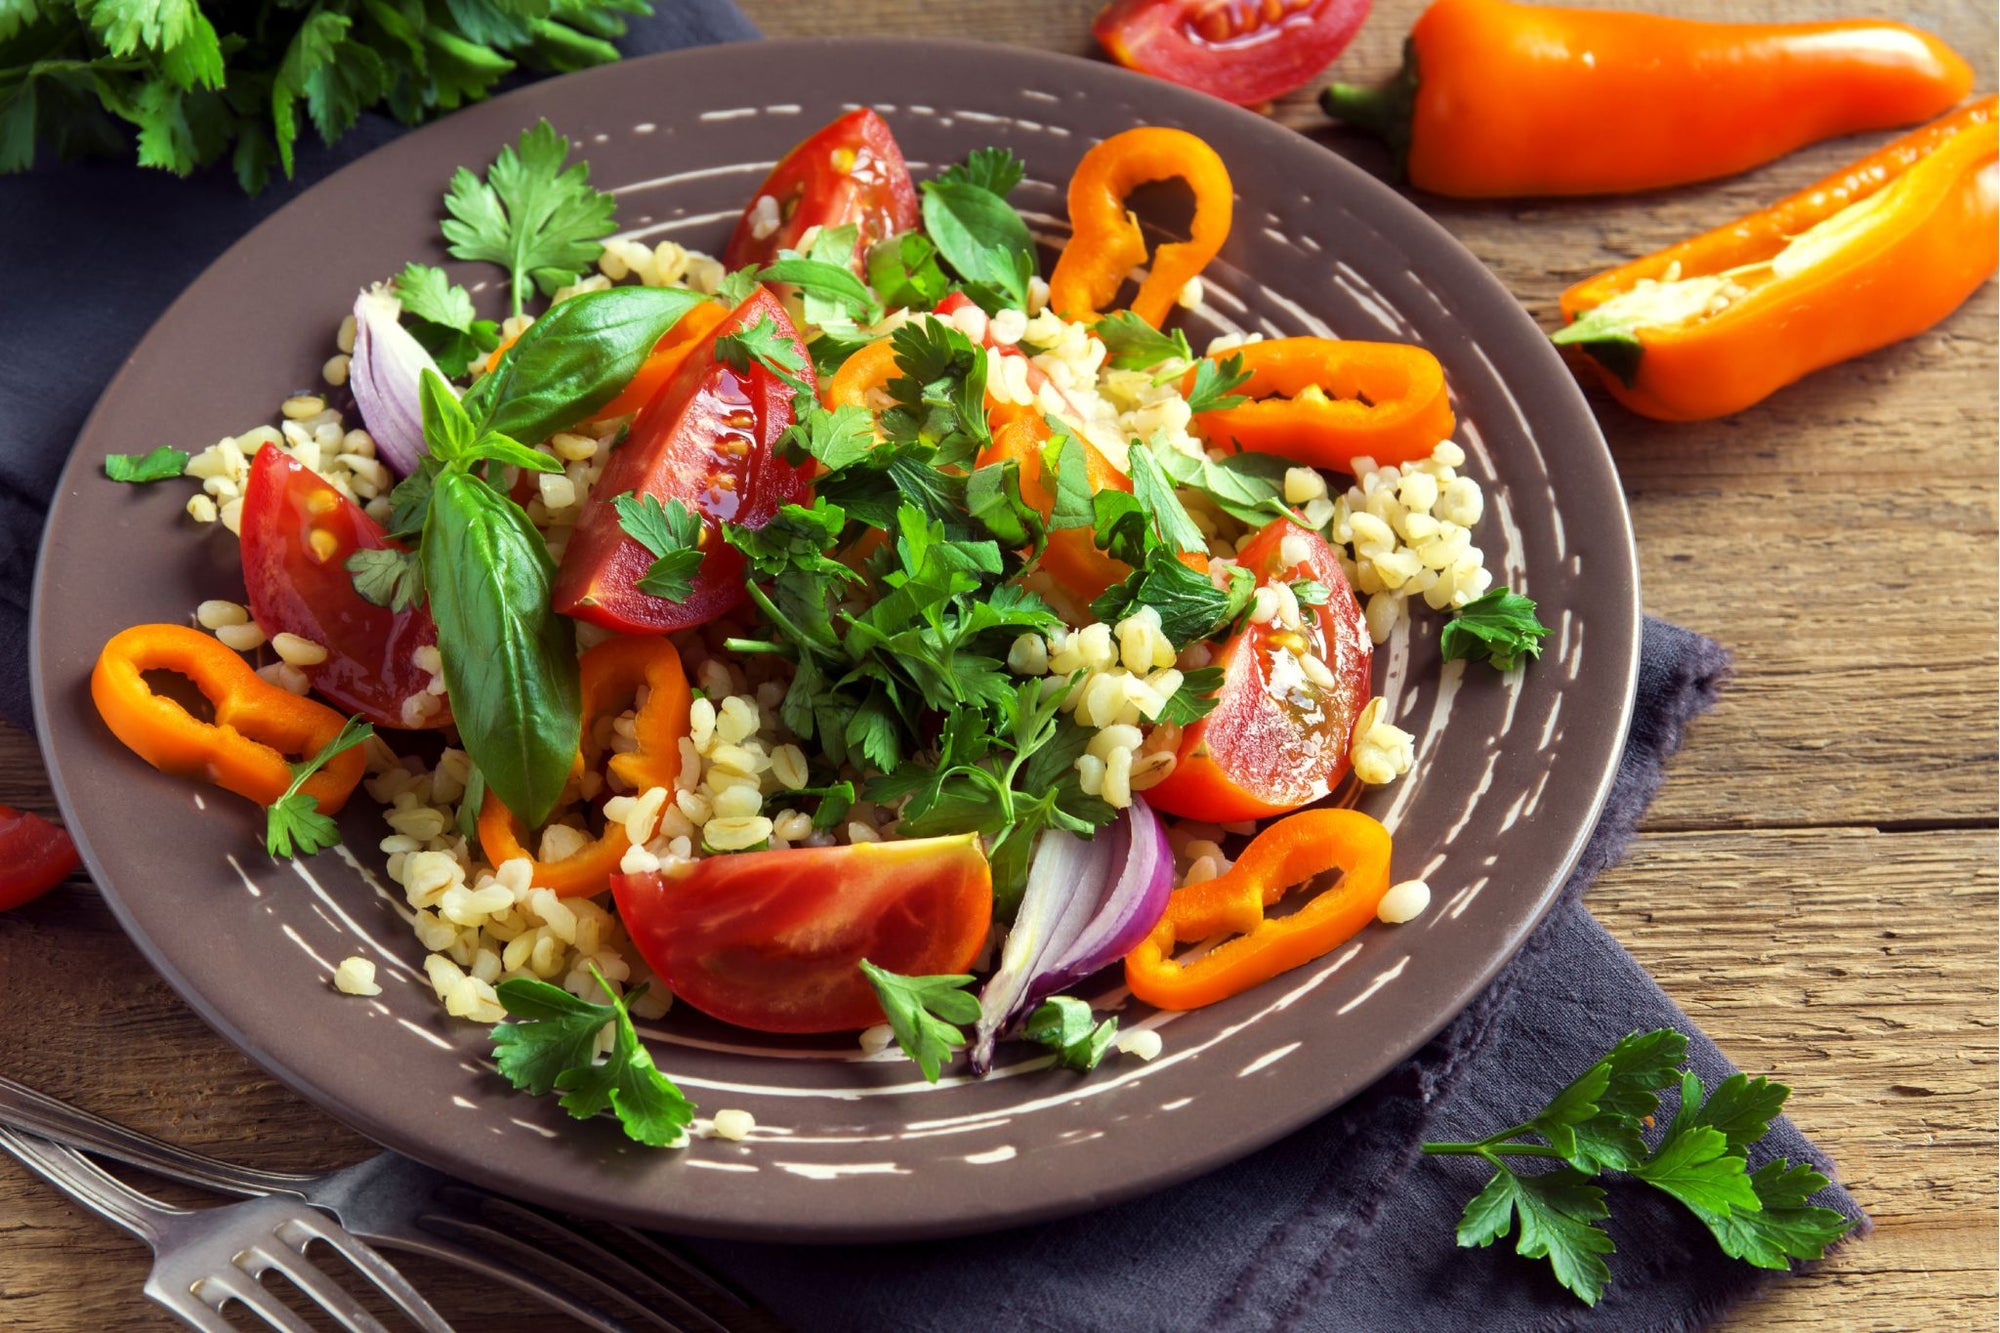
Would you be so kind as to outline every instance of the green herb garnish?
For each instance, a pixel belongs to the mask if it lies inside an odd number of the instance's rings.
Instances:
[[[1542,648],[1541,639],[1552,632],[1538,621],[1535,601],[1504,588],[1494,589],[1461,607],[1440,633],[1440,647],[1444,660],[1488,660],[1497,670],[1510,670],[1520,663],[1521,656],[1538,657]]]
[[[340,843],[339,829],[331,817],[320,811],[316,798],[300,789],[307,780],[334,757],[368,740],[375,732],[357,715],[349,718],[338,734],[314,755],[303,762],[290,765],[292,780],[282,797],[267,809],[266,847],[272,857],[310,855]]]
[[[449,217],[441,225],[452,255],[460,259],[492,261],[509,271],[512,314],[521,314],[530,291],[538,288],[544,296],[578,280],[603,251],[598,239],[613,232],[614,197],[589,185],[589,164],[581,162],[564,169],[570,142],[541,119],[491,163],[483,181],[466,167],[457,169],[444,200]]]
[[[639,592],[675,602],[682,602],[690,595],[705,554],[701,549],[702,519],[677,497],[662,503],[656,496],[627,493],[615,497],[613,502],[621,528],[656,558],[636,583]]]
[[[137,484],[144,484],[183,476],[190,457],[188,452],[168,446],[159,446],[144,455],[111,454],[105,458],[103,466],[105,474],[111,481]]]
[[[1088,1003],[1070,996],[1056,996],[1042,1003],[1025,1019],[1020,1036],[1055,1051],[1057,1066],[1082,1071],[1093,1070],[1100,1064],[1116,1037],[1118,1025],[1116,1017],[1097,1022]]]
[[[647,1048],[640,1041],[626,1006],[644,987],[604,1004],[591,1003],[553,985],[529,978],[510,978],[495,986],[500,1000],[511,1016],[528,1021],[500,1023],[491,1032],[497,1066],[514,1087],[538,1095],[557,1090],[563,1094],[558,1104],[577,1119],[609,1113],[616,1116],[628,1137],[653,1147],[675,1146],[684,1138],[696,1108],[655,1065]],[[608,1023],[614,1025],[610,1052],[601,1062],[596,1055],[598,1036]],[[611,992],[594,965],[590,971],[607,997]]]
[[[969,974],[953,975],[903,976],[878,967],[864,959],[858,966],[873,988],[900,1048],[917,1062],[926,1081],[936,1083],[944,1061],[967,1044],[960,1026],[978,1021],[980,1010],[978,999],[963,989],[976,979]]]

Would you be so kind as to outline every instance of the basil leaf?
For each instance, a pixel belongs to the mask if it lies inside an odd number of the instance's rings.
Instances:
[[[799,289],[802,295],[828,304],[863,323],[873,323],[881,318],[881,311],[865,285],[849,269],[833,264],[788,254],[760,272],[760,281],[792,284]],[[809,321],[814,312],[807,310]]]
[[[554,569],[543,539],[517,505],[478,479],[450,468],[436,478],[421,550],[450,700],[464,747],[494,793],[531,828],[544,824],[559,798],[578,748],[581,704],[577,657],[571,625],[550,608]]]
[[[991,285],[1003,291],[1017,308],[1026,308],[1028,280],[1035,268],[1035,240],[1018,213],[994,192],[961,180],[926,182],[923,187],[922,214],[929,236],[946,261],[968,282]]]
[[[683,289],[628,287],[585,293],[556,304],[521,335],[494,371],[483,377],[465,394],[464,407],[481,429],[525,441],[539,441],[586,419],[611,400],[628,384],[660,340],[688,310],[709,298]]]
[[[1154,459],[1175,484],[1205,493],[1219,509],[1247,524],[1261,526],[1275,517],[1298,518],[1283,498],[1286,473],[1297,464],[1276,455],[1253,452],[1232,453],[1218,460],[1198,458],[1170,449],[1162,449]]]

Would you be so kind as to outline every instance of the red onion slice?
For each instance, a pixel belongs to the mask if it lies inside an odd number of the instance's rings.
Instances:
[[[355,341],[349,369],[349,384],[366,428],[375,441],[378,457],[400,476],[413,472],[426,452],[423,435],[420,384],[423,369],[437,370],[434,360],[399,321],[400,304],[379,287],[361,292],[354,305]]]
[[[1061,830],[1044,831],[1034,856],[1019,911],[1003,947],[1000,966],[981,991],[981,1014],[970,1053],[972,1071],[982,1075],[990,1069],[996,1039],[1043,999],[1126,954],[1146,936],[1163,916],[1172,887],[1172,857],[1163,826],[1144,801],[1135,800],[1133,806],[1087,841]]]

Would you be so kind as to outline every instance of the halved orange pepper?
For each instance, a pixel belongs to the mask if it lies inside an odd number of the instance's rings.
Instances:
[[[1324,469],[1352,472],[1355,457],[1368,457],[1383,465],[1425,459],[1456,427],[1441,364],[1431,352],[1413,345],[1308,337],[1256,341],[1217,355],[1218,361],[1239,355],[1250,378],[1237,391],[1252,400],[1225,410],[1200,413],[1196,421],[1213,444],[1281,456]],[[1191,391],[1195,374],[1189,370],[1182,392]]]
[[[1381,822],[1350,809],[1316,809],[1296,813],[1267,827],[1246,848],[1229,872],[1215,879],[1175,890],[1160,924],[1125,960],[1126,985],[1136,997],[1160,1009],[1186,1010],[1222,1000],[1323,955],[1355,935],[1372,920],[1389,885],[1391,837]],[[1274,919],[1264,913],[1294,887],[1335,868],[1343,877],[1289,916]],[[1222,934],[1233,936],[1185,965],[1171,957],[1174,944],[1196,942]]]
[[[2000,259],[1995,213],[2000,211],[1995,165],[2000,158],[2000,102],[1990,95],[1890,143],[1863,159],[1770,207],[1572,286],[1560,298],[1566,325],[1553,338],[1630,410],[1664,421],[1706,420],[1741,410],[1814,371],[1912,336],[1944,319],[1990,279]]]
[[[595,414],[599,420],[635,413],[645,407],[698,345],[730,314],[730,310],[717,302],[707,301],[690,308],[661,338],[640,368],[619,395]]]
[[[1128,273],[1147,261],[1147,245],[1137,219],[1125,209],[1126,198],[1141,184],[1175,178],[1185,181],[1195,196],[1189,241],[1160,244],[1130,309],[1154,328],[1160,327],[1188,280],[1199,274],[1221,248],[1231,226],[1233,189],[1223,161],[1205,141],[1185,131],[1160,127],[1140,127],[1117,134],[1088,150],[1068,185],[1067,204],[1072,233],[1050,278],[1050,306],[1066,319],[1094,322],[1115,298]]]
[[[1022,499],[1046,519],[1054,512],[1055,494],[1045,480],[1044,450],[1053,434],[1041,415],[1024,411],[997,414],[992,443],[976,457],[978,467],[1011,460],[1018,464]],[[1066,528],[1050,532],[1038,566],[1085,609],[1097,596],[1129,575],[1131,569],[1095,546],[1091,528]],[[1091,492],[1110,490],[1130,492],[1133,484],[1080,434],[1073,436],[1083,449]]]
[[[613,754],[606,765],[634,793],[658,786],[672,791],[680,769],[680,739],[689,735],[690,692],[678,653],[666,638],[654,636],[616,636],[593,647],[580,660],[583,735],[588,738],[601,718],[615,716],[634,700],[642,684],[651,691],[634,718],[636,747],[629,752]],[[568,856],[548,863],[535,858],[523,843],[528,831],[490,789],[478,814],[480,848],[492,865],[523,856],[533,861],[532,884],[551,889],[559,896],[591,896],[605,891],[631,844],[622,823],[609,822],[600,836]],[[580,775],[584,761],[579,753],[575,770]]]
[[[92,673],[91,688],[94,704],[115,736],[154,767],[170,774],[200,777],[266,807],[278,801],[292,783],[291,763],[311,758],[337,737],[348,719],[342,713],[264,680],[234,651],[211,636],[181,624],[147,624],[123,630],[106,644]],[[325,814],[337,814],[363,775],[366,759],[361,747],[351,747],[332,758],[301,786]],[[171,672],[190,680],[213,707],[214,721],[199,720],[176,700],[156,693],[144,676],[155,671]]]

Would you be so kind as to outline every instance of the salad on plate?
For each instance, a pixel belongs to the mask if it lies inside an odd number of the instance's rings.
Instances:
[[[901,1048],[931,1081],[955,1058],[983,1075],[1001,1042],[1026,1042],[1066,1069],[1158,1055],[1160,1034],[1092,1009],[1079,984],[1120,963],[1131,996],[1159,1010],[1196,1008],[1236,994],[1429,905],[1424,883],[1391,883],[1391,833],[1353,800],[1409,771],[1414,744],[1373,689],[1371,654],[1407,615],[1441,615],[1443,654],[1513,669],[1540,650],[1532,602],[1494,583],[1474,538],[1483,510],[1436,357],[1408,344],[1232,333],[1195,350],[1174,316],[1203,304],[1202,272],[1227,240],[1234,196],[1221,158],[1186,131],[1142,126],[1091,147],[1068,184],[1069,234],[1051,268],[1011,196],[1026,164],[988,148],[915,183],[886,121],[858,108],[794,147],[748,200],[719,258],[617,232],[614,203],[546,121],[448,185],[442,231],[451,257],[499,266],[503,319],[487,320],[446,270],[417,261],[360,291],[315,390],[286,397],[277,420],[204,449],[107,458],[113,481],[199,480],[190,529],[240,542],[245,598],[202,602],[188,622],[133,626],[106,643],[90,687],[109,730],[154,767],[214,783],[266,807],[268,853],[306,857],[340,841],[334,818],[358,789],[383,809],[380,849],[447,1015],[491,1028],[500,1074],[656,1146],[685,1143],[696,1109],[655,1064],[637,1029],[679,1005],[756,1032],[857,1032],[865,1049]],[[1149,236],[1127,201],[1147,181],[1182,180],[1195,201],[1186,239]],[[359,997],[380,993],[370,962],[341,961],[331,984]],[[724,1109],[699,1128],[741,1138],[749,1116]]]

